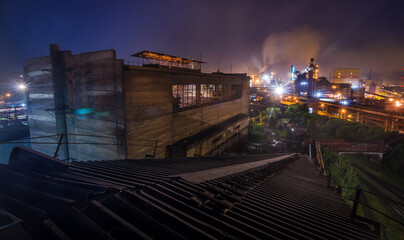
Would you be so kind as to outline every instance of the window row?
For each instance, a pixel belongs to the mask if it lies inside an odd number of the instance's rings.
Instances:
[[[182,85],[172,85],[173,103],[174,112],[180,111],[186,108],[190,108],[198,106],[212,104],[232,100],[236,99],[241,97],[241,85],[235,84],[230,85],[226,84],[202,84],[198,85],[194,84],[184,84]]]

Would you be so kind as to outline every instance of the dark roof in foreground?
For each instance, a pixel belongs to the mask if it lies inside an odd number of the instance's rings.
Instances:
[[[326,180],[316,173],[306,158],[295,155],[260,155],[206,158],[127,160],[65,163],[24,148],[14,148],[9,165],[0,165],[0,239],[214,239],[375,239],[379,237],[365,225],[350,218],[350,209],[336,192],[327,189]]]

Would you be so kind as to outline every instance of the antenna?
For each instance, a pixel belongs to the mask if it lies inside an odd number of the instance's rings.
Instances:
[[[230,64],[230,73],[232,73],[232,64]]]

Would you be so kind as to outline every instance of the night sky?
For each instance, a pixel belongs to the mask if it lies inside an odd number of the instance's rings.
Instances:
[[[59,43],[62,50],[71,50],[75,53],[109,49],[116,49],[117,57],[128,60],[134,60],[130,55],[142,50],[150,50],[185,57],[200,58],[208,63],[203,67],[203,71],[216,71],[219,63],[221,72],[230,72],[230,63],[234,72],[248,72],[255,75],[260,71],[275,71],[278,77],[286,78],[290,65],[295,64],[299,70],[305,68],[312,56],[320,67],[320,75],[329,78],[332,69],[342,67],[361,67],[361,77],[367,78],[371,69],[373,78],[383,79],[388,83],[398,83],[404,73],[404,1],[302,1],[166,1],[36,1],[2,0],[0,4],[0,77],[8,75],[12,72],[22,72],[25,59],[49,55],[49,43]],[[10,77],[1,77],[0,82],[4,82],[8,83]]]

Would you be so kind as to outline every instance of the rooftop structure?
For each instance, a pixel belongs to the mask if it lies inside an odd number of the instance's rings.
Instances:
[[[145,50],[132,55],[130,56],[142,58],[147,60],[149,64],[157,64],[165,66],[176,67],[186,67],[192,69],[200,70],[201,64],[205,62],[192,59],[184,58],[176,56],[165,54],[149,51]]]

